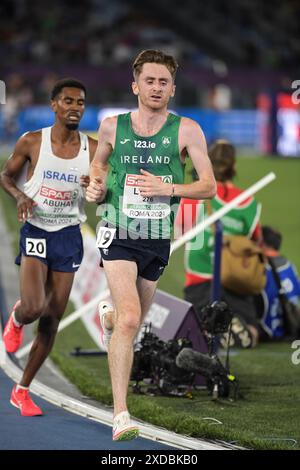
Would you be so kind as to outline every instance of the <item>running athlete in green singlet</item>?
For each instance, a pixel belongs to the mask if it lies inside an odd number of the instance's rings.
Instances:
[[[128,231],[135,238],[135,234],[138,230],[140,237],[145,239],[170,238],[170,231],[173,225],[174,213],[170,206],[180,199],[168,195],[162,196],[141,196],[139,192],[139,181],[135,178],[140,175],[141,168],[157,176],[164,183],[182,184],[184,180],[184,164],[180,157],[178,142],[178,134],[180,122],[180,117],[170,113],[161,129],[153,136],[142,137],[136,134],[132,127],[130,113],[118,115],[115,146],[109,160],[111,168],[108,176],[106,201],[108,209],[103,219]],[[113,206],[113,211],[108,210]]]
[[[127,391],[133,359],[133,341],[151,304],[158,280],[168,262],[170,246],[170,236],[174,215],[170,204],[182,197],[202,199],[215,197],[216,185],[209,159],[204,135],[199,125],[191,119],[175,116],[167,111],[168,101],[175,95],[175,78],[177,64],[174,58],[159,51],[147,50],[141,52],[134,61],[132,91],[138,98],[138,109],[128,114],[105,119],[100,125],[98,147],[90,169],[91,180],[85,196],[89,202],[103,203],[103,220],[97,235],[97,239],[114,306],[102,302],[99,307],[102,340],[108,351],[108,358],[113,392],[114,412],[113,440],[132,439],[138,435],[138,428],[131,423],[127,408]],[[189,184],[183,184],[183,166],[188,153],[199,176],[199,181]]]

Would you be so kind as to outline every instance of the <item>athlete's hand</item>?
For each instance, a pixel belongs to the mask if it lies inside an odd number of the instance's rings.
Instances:
[[[83,175],[81,176],[80,177],[80,186],[84,188],[87,188],[89,185],[90,181],[90,177],[87,175]]]
[[[145,170],[141,169],[140,171],[143,176],[137,176],[136,180],[137,179],[141,196],[147,197],[154,196],[172,196],[172,183],[164,183],[161,178],[154,175]]]
[[[99,177],[95,177],[97,178],[92,179],[89,184],[86,190],[86,200],[89,202],[94,202],[98,203],[102,202],[106,194],[106,187],[101,178]]]
[[[24,194],[21,194],[17,199],[17,211],[18,219],[20,222],[24,222],[32,217],[33,213],[33,207],[37,205],[35,201]]]

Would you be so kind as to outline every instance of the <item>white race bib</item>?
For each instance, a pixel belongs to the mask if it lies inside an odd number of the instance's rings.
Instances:
[[[140,175],[126,174],[123,196],[123,205],[122,209],[124,214],[128,217],[132,218],[155,219],[162,219],[170,214],[170,196],[156,196],[146,197],[140,195],[139,186],[139,182],[136,177]],[[163,176],[156,176],[165,183],[172,183],[172,175],[167,175]]]
[[[109,247],[112,242],[113,241],[116,230],[115,228],[104,227],[100,227],[99,231],[98,229],[96,244],[98,248],[105,248]]]
[[[46,239],[26,238],[26,255],[29,256],[36,256],[44,258],[46,258]]]

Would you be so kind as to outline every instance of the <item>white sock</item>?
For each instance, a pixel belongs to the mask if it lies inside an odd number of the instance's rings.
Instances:
[[[20,328],[22,325],[21,323],[16,320],[15,316],[15,312],[12,313],[13,322],[15,326]]]
[[[17,385],[16,387],[16,391],[17,393],[20,389],[23,390],[28,390],[29,388],[30,387],[26,387],[19,385]]]

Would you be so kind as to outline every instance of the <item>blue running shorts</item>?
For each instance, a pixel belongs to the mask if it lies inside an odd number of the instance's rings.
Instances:
[[[34,226],[30,223],[26,222],[21,229],[20,234],[20,252],[15,261],[17,265],[21,265],[21,256],[28,256],[36,258],[48,266],[49,270],[64,272],[76,272],[80,266],[83,256],[83,244],[82,237],[79,225],[67,227],[54,232],[49,232]]]

